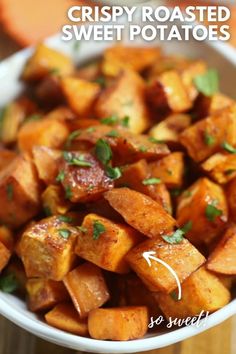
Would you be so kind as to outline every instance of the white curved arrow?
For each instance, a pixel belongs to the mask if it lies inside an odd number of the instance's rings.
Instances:
[[[154,260],[159,263],[166,267],[171,273],[174,277],[176,281],[178,288],[178,300],[181,300],[182,296],[182,290],[180,281],[176,273],[167,263],[160,259],[156,257],[155,258],[156,252],[154,251],[146,251],[148,252],[144,252],[142,255],[147,262],[150,267],[151,267],[151,259]]]

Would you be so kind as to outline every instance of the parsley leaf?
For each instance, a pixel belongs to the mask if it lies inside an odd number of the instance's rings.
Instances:
[[[153,137],[149,137],[148,140],[153,143],[158,144],[164,144],[165,142],[165,141],[157,139]]]
[[[112,158],[112,151],[110,147],[110,146],[107,141],[103,139],[99,139],[96,143],[95,148],[95,153],[99,161],[106,165],[109,163]]]
[[[70,186],[66,186],[65,189],[65,198],[67,199],[71,199],[73,195],[72,191]]]
[[[56,178],[56,182],[63,182],[65,178],[65,171],[61,170],[63,171],[60,171]]]
[[[130,119],[130,117],[129,116],[125,116],[121,121],[121,125],[124,127],[129,127]]]
[[[149,178],[144,180],[143,179],[142,184],[146,186],[148,185],[152,185],[159,184],[161,183],[161,179],[159,178]]]
[[[216,217],[221,216],[223,214],[222,210],[218,209],[216,206],[216,201],[212,201],[214,202],[209,203],[206,208],[205,210],[205,214],[207,218],[210,222],[214,222],[216,218]]]
[[[68,136],[65,146],[67,148],[71,146],[72,141],[78,137],[81,133],[81,130],[76,130],[74,131]]]
[[[118,137],[119,135],[118,131],[114,130],[111,130],[110,132],[105,135],[108,137]]]
[[[191,230],[193,225],[193,223],[191,220],[187,222],[181,229],[185,234]]]
[[[73,218],[69,216],[63,215],[61,215],[57,218],[62,222],[71,223],[73,220]]]
[[[57,231],[59,232],[59,234],[62,238],[67,239],[70,237],[71,233],[71,231],[67,229],[61,229]]]
[[[83,234],[87,233],[87,228],[86,228],[82,226],[77,226],[78,230],[82,232]]]
[[[12,201],[14,192],[14,189],[12,184],[7,184],[6,188],[7,198],[9,201]]]
[[[105,77],[101,76],[97,78],[93,81],[98,84],[103,88],[107,87],[106,86],[106,81]]]
[[[0,281],[0,290],[6,293],[12,293],[16,290],[18,289],[19,285],[17,280],[14,274],[10,273],[12,274],[4,275],[6,276],[1,276]]]
[[[110,178],[114,180],[115,180],[121,177],[122,174],[120,168],[118,167],[114,167],[114,168],[110,166],[106,166],[106,175]]]
[[[140,146],[139,149],[139,151],[144,153],[147,152],[148,148],[145,146]]]
[[[215,141],[215,137],[211,135],[206,132],[204,134],[204,141],[206,145],[210,146],[214,145]]]
[[[66,161],[71,165],[73,165],[81,167],[90,167],[93,165],[90,162],[86,161],[85,160],[83,155],[77,156],[73,156],[73,154],[69,152],[63,152],[63,156]]]
[[[223,142],[222,147],[223,149],[232,154],[236,154],[236,148],[233,147],[233,146],[226,142]]]
[[[97,220],[95,222],[94,220],[93,227],[93,238],[94,240],[98,240],[101,234],[103,234],[106,230],[105,226]]]
[[[103,118],[100,122],[105,125],[114,125],[118,123],[118,117],[116,115],[112,115],[112,116],[105,118]]]
[[[194,83],[198,91],[206,96],[211,96],[217,92],[218,92],[219,88],[219,76],[216,70],[214,69],[209,69],[209,70],[204,73],[205,74],[197,75],[194,79]]]
[[[168,243],[171,244],[178,244],[182,242],[184,238],[185,232],[181,229],[177,229],[173,234],[169,236],[170,235],[165,235],[161,237]]]

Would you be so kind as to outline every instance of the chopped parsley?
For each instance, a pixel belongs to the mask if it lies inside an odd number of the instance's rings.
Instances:
[[[73,156],[73,154],[69,152],[63,152],[63,156],[66,161],[71,165],[82,167],[90,167],[93,165],[90,162],[85,160],[83,155],[82,154],[79,156]]]
[[[101,163],[105,165],[106,165],[111,161],[112,157],[112,151],[110,147],[110,146],[107,141],[103,139],[99,139],[96,143],[95,148],[95,152],[96,156]]]
[[[12,293],[18,289],[19,285],[19,284],[14,274],[10,273],[12,274],[6,274],[8,275],[1,276],[0,281],[0,290],[6,293]]]
[[[40,114],[35,114],[37,113],[33,114],[25,118],[24,122],[23,122],[24,124],[32,121],[36,121],[41,119],[42,117],[42,115]]]
[[[66,186],[65,189],[65,198],[67,199],[71,199],[73,196],[73,194],[70,186]]]
[[[92,191],[94,189],[94,185],[90,185],[87,187],[87,191]]]
[[[218,202],[219,201],[215,200],[208,204],[205,210],[205,214],[207,218],[210,222],[214,222],[217,217],[222,215],[223,213],[224,212],[216,207],[216,206]]]
[[[87,228],[86,228],[82,226],[77,226],[77,229],[83,233],[83,234],[87,233]]]
[[[165,142],[165,141],[157,139],[153,137],[149,137],[148,140],[153,143],[158,144],[164,144]]]
[[[52,68],[49,73],[52,75],[58,76],[59,74],[60,76],[60,72],[59,68]]]
[[[148,148],[145,146],[140,146],[139,149],[139,151],[144,153],[147,152]]]
[[[222,147],[223,149],[232,154],[236,154],[236,148],[233,147],[233,146],[226,142],[223,142]]]
[[[78,137],[81,133],[81,130],[76,130],[74,131],[68,136],[65,146],[67,148],[71,146],[72,141]]]
[[[14,192],[14,188],[12,184],[7,184],[6,188],[7,198],[9,201],[12,201]]]
[[[191,220],[187,222],[181,229],[183,231],[184,231],[185,234],[191,230],[193,225],[193,223]]]
[[[63,182],[65,178],[65,171],[61,170],[63,171],[60,171],[56,178],[56,182]]]
[[[57,218],[62,222],[71,223],[73,220],[73,218],[69,216],[63,215],[61,215]]]
[[[43,210],[44,210],[45,215],[49,217],[50,216],[52,216],[52,212],[49,206],[44,206]]]
[[[180,196],[181,192],[182,194],[182,189],[180,188],[174,188],[170,190],[170,193],[172,197],[176,197]]]
[[[107,87],[106,86],[106,81],[105,77],[101,76],[97,78],[93,81],[98,84],[103,88]]]
[[[105,125],[113,125],[117,124],[119,120],[117,116],[116,115],[112,115],[112,116],[105,118],[103,118],[100,122]]]
[[[214,145],[215,141],[215,137],[211,135],[206,132],[204,134],[204,141],[206,145],[210,146]]]
[[[192,221],[188,221],[182,228],[176,230],[172,235],[165,235],[161,237],[168,243],[171,244],[178,244],[182,242],[186,233],[190,231],[192,228]]]
[[[119,137],[119,132],[116,130],[111,130],[110,132],[105,135],[108,137]]]
[[[94,240],[98,240],[101,235],[102,234],[107,231],[106,230],[106,229],[104,225],[97,220],[95,222],[94,220],[93,227],[93,238]]]
[[[129,127],[130,119],[130,117],[129,116],[125,116],[121,121],[121,125],[124,127]]]
[[[105,171],[106,171],[106,175],[110,178],[114,180],[115,180],[121,177],[122,174],[120,168],[118,167],[114,167],[114,168],[111,166],[106,166]]]
[[[194,78],[194,83],[198,91],[206,96],[210,97],[211,96],[217,92],[218,92],[219,88],[219,77],[218,72],[214,69],[209,69],[209,70],[202,74],[198,75]]]
[[[159,178],[149,178],[144,180],[143,179],[142,184],[146,186],[148,185],[152,185],[159,184],[161,183],[161,179]]]
[[[61,229],[57,231],[59,232],[59,234],[62,238],[67,239],[70,237],[71,233],[71,231],[67,229]]]
[[[97,130],[96,129],[95,127],[94,127],[89,127],[85,130],[87,131],[85,132],[92,133]]]

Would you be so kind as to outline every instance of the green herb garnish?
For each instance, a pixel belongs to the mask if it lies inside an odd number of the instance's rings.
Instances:
[[[67,229],[61,229],[57,231],[59,232],[59,234],[62,238],[67,239],[70,237],[71,233],[71,231]]]
[[[90,127],[86,129],[86,132],[90,133],[94,133],[92,132],[96,131],[96,128],[94,127]]]
[[[78,137],[81,133],[81,130],[76,130],[74,131],[68,136],[65,146],[67,148],[71,146],[72,141]]]
[[[215,200],[208,204],[205,210],[205,214],[207,218],[210,222],[214,222],[217,217],[222,215],[223,213],[224,212],[216,207],[218,201]]]
[[[165,142],[165,141],[157,139],[153,137],[149,137],[148,140],[153,143],[158,144],[164,144]]]
[[[129,127],[130,119],[130,117],[129,116],[125,116],[121,121],[121,125],[124,127]]]
[[[110,132],[105,135],[108,137],[119,137],[119,132],[115,130],[111,130]]]
[[[180,188],[174,188],[170,190],[170,193],[172,197],[176,197],[180,196],[181,192],[182,194],[182,189]]]
[[[171,298],[176,302],[179,301],[178,298],[178,293],[177,295],[176,291],[174,291],[170,293]]]
[[[222,144],[222,148],[228,152],[232,154],[236,154],[236,148],[233,147],[233,146],[226,142],[223,142]]]
[[[110,126],[117,124],[119,119],[118,118],[116,115],[112,115],[112,116],[105,118],[103,118],[100,122],[105,125],[112,125]]]
[[[63,182],[65,178],[65,171],[61,170],[63,171],[60,171],[56,178],[56,182]]]
[[[68,165],[73,165],[81,167],[92,167],[92,164],[89,162],[85,160],[83,155],[77,156],[73,156],[73,154],[69,152],[63,152],[63,156],[65,160],[70,164]]]
[[[52,68],[49,73],[52,75],[58,76],[59,74],[60,76],[60,72],[59,68]]]
[[[210,146],[214,145],[215,141],[215,137],[211,135],[206,132],[204,134],[204,141],[206,145]]]
[[[71,223],[73,220],[73,218],[69,216],[63,215],[61,215],[57,218],[62,222]]]
[[[82,226],[77,226],[78,230],[82,232],[83,234],[87,233],[87,228],[86,228]]]
[[[94,82],[98,84],[103,88],[107,87],[106,86],[106,79],[102,76],[99,77],[94,80]]]
[[[24,122],[23,122],[24,124],[32,121],[36,121],[41,119],[42,117],[42,115],[40,114],[33,114],[25,118]]]
[[[73,194],[70,186],[66,186],[65,189],[65,198],[67,199],[71,199],[73,196]]]
[[[18,289],[19,288],[19,284],[14,274],[10,273],[12,274],[6,274],[8,275],[1,276],[0,281],[0,290],[6,293],[12,293]]]
[[[187,198],[188,197],[192,196],[192,192],[188,190],[187,190],[183,192],[183,196]]]
[[[139,149],[139,151],[144,153],[147,152],[148,148],[145,146],[140,146]]]
[[[95,240],[99,239],[100,235],[104,233],[106,230],[105,226],[97,220],[95,222],[94,220],[93,227],[93,239]]]
[[[173,234],[169,236],[170,235],[165,235],[161,237],[168,243],[171,244],[178,244],[182,242],[184,238],[185,232],[181,229],[177,229]]]
[[[92,191],[94,189],[94,185],[90,185],[87,187],[87,191]]]
[[[152,185],[159,184],[161,183],[161,179],[159,178],[149,178],[144,180],[143,179],[142,184],[147,186],[148,185]]]
[[[115,180],[121,177],[122,173],[121,174],[121,169],[118,167],[114,167],[114,168],[111,166],[106,166],[105,171],[106,171],[106,175],[110,178],[114,180]]]
[[[111,161],[112,157],[112,151],[110,147],[110,146],[107,141],[103,139],[99,139],[96,143],[95,148],[95,152],[96,156],[101,163],[105,165],[106,165]]]
[[[7,184],[6,188],[7,198],[9,201],[12,201],[14,192],[14,188],[12,184]]]
[[[209,69],[206,73],[199,75],[197,75],[194,79],[194,83],[198,91],[206,96],[210,97],[211,96],[217,92],[218,92],[219,88],[219,76],[216,70],[214,69]]]
[[[50,216],[52,216],[52,212],[49,206],[44,206],[43,210],[44,210],[45,215],[49,217]]]
[[[193,222],[192,221],[188,221],[181,229],[185,234],[191,230],[193,225]]]

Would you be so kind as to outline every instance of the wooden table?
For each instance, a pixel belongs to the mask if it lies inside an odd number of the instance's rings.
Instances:
[[[236,354],[236,343],[235,339],[236,335],[236,316],[222,324],[210,330],[190,339],[163,349],[145,352],[147,354],[151,353],[154,354]],[[36,337],[24,331],[0,316],[0,354],[72,354],[76,352],[63,348],[47,342]],[[0,30],[0,60],[20,49],[18,45],[12,41],[9,37]]]

